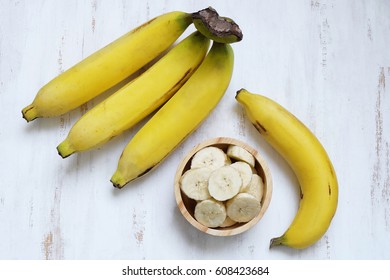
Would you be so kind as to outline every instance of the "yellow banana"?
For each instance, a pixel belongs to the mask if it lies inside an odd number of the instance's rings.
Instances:
[[[198,32],[194,32],[173,48],[150,68],[140,76],[123,87],[106,99],[97,105],[80,118],[71,129],[67,137],[57,148],[59,154],[63,157],[67,157],[73,153],[93,148],[106,142],[115,136],[130,128],[162,105],[183,85],[202,62],[208,50],[211,41]]]
[[[283,245],[295,248],[304,248],[310,246],[322,237],[327,230],[336,211],[338,200],[338,184],[334,168],[324,148],[314,134],[300,121],[296,117],[274,101],[264,96],[251,93],[244,89],[237,91],[236,99],[244,108],[248,117],[255,127],[271,146],[284,157],[296,175],[300,185],[301,191],[301,197],[299,209],[289,228],[285,232],[282,236],[271,239],[270,247],[279,245]]]
[[[49,117],[61,115],[83,104],[126,78],[154,59],[176,41],[176,40],[186,29],[192,23],[191,14],[183,12],[177,11],[161,15],[151,20],[129,32],[86,58],[74,66],[64,72],[52,80],[40,89],[32,103],[21,111],[23,116],[28,122],[40,117]]]
[[[190,78],[170,100],[139,130],[126,146],[119,160],[117,170],[112,176],[111,181],[115,187],[121,188],[129,182],[149,172],[171,152],[192,132],[196,129],[215,107],[223,96],[230,82],[232,76],[234,56],[231,46],[214,42],[210,51],[200,66]]]

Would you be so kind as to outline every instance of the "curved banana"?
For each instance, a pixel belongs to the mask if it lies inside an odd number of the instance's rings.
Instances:
[[[139,130],[126,146],[119,160],[117,169],[110,180],[116,188],[121,188],[129,182],[147,173],[159,163],[171,152],[192,132],[196,129],[215,107],[223,96],[230,82],[232,76],[234,55],[231,46],[214,42],[210,51],[200,66],[190,78],[168,102]]]
[[[274,147],[276,151],[280,153],[288,163],[298,178],[301,190],[301,198],[298,212],[290,226],[281,237],[271,239],[270,247],[279,245],[283,245],[295,248],[304,248],[310,246],[322,237],[327,230],[336,211],[338,200],[338,184],[334,168],[325,150],[319,141],[311,131],[291,113],[281,106],[272,100],[264,96],[251,93],[244,89],[237,91],[236,99],[244,108],[250,120],[263,137]]]
[[[177,11],[161,15],[151,20],[129,32],[108,45],[92,54],[74,66],[64,72],[52,80],[40,89],[32,103],[21,111],[23,116],[28,122],[40,117],[47,117],[58,116],[67,112],[83,104],[126,78],[155,58],[175,42],[177,38],[181,35],[192,22],[191,15],[184,12]]]
[[[106,142],[115,136],[130,128],[166,102],[189,78],[201,63],[206,55],[211,41],[198,32],[194,32],[173,48],[150,68],[140,76],[123,87],[90,110],[77,121],[71,129],[67,137],[57,148],[59,154],[63,157],[67,157],[73,153],[90,149],[98,146]]]

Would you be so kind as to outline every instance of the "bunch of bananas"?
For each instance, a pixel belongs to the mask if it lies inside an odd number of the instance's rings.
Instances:
[[[218,38],[213,35],[212,39],[219,38],[210,46],[210,34],[203,35],[206,29],[202,28],[189,35],[166,53],[146,71],[87,112],[74,124],[65,140],[60,143],[57,148],[59,154],[64,158],[74,153],[91,149],[99,146],[132,127],[151,113],[159,109],[154,115],[136,134],[126,146],[119,160],[118,167],[111,179],[114,186],[120,189],[129,182],[149,172],[171,152],[192,132],[198,127],[218,103],[223,96],[231,80],[234,58],[233,51],[229,43],[243,39],[238,26],[234,35],[220,33]],[[21,111],[23,116],[28,122],[40,117],[51,117],[63,114],[85,103],[134,73],[164,52],[180,37],[192,22],[197,22],[197,26],[203,26],[198,20],[206,15],[214,21],[218,19],[223,25],[226,21],[231,25],[236,24],[224,18],[220,18],[214,9],[208,8],[192,14],[178,11],[161,15],[136,28],[64,72],[40,89],[32,103]]]
[[[210,7],[192,14],[178,11],[161,15],[136,28],[64,72],[40,89],[32,103],[22,110],[23,117],[29,122],[37,118],[59,116],[85,103],[131,75],[166,51],[184,32],[193,22],[197,30],[189,35],[166,53],[145,72],[124,86],[83,115],[70,130],[68,136],[57,148],[59,154],[64,158],[76,153],[97,147],[130,128],[150,114],[157,111],[134,136],[125,147],[111,180],[115,187],[121,188],[131,181],[147,173],[154,168],[204,121],[222,98],[230,82],[233,69],[234,55],[230,44],[242,40],[242,32],[233,20],[219,16],[215,10]],[[297,176],[301,189],[301,200],[298,212],[291,225],[282,236],[272,239],[270,246],[284,245],[296,248],[305,248],[313,244],[322,237],[328,228],[337,208],[338,186],[334,168],[325,150],[313,133],[291,113],[271,99],[242,89],[237,92],[236,99],[244,108],[249,119],[260,133],[288,162]],[[210,49],[210,40],[214,41]]]

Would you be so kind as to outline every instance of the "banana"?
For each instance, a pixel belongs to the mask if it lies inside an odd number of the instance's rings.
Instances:
[[[156,113],[134,136],[126,146],[119,160],[117,169],[110,180],[116,188],[121,188],[129,182],[147,173],[165,158],[187,137],[202,123],[219,102],[223,96],[230,82],[232,74],[234,57],[232,47],[227,44],[222,44],[214,42],[204,61],[190,78],[169,101],[162,106]]]
[[[229,157],[238,161],[242,161],[248,163],[251,167],[255,167],[255,159],[252,154],[251,154],[246,150],[243,148],[239,146],[233,145],[229,145],[227,149],[227,154]]]
[[[264,189],[264,184],[261,177],[257,174],[252,174],[250,182],[247,186],[241,189],[240,192],[247,193],[252,195],[259,201],[261,201],[263,195]]]
[[[206,38],[198,32],[194,32],[174,47],[150,68],[145,72],[94,107],[80,118],[71,129],[67,137],[57,148],[59,154],[63,157],[67,157],[73,153],[87,150],[99,146],[133,126],[166,102],[188,79],[197,68],[203,60],[209,48],[210,40]]]
[[[192,22],[191,14],[178,11],[162,14],[129,32],[108,45],[92,54],[74,66],[64,72],[52,80],[40,89],[32,103],[22,110],[23,116],[28,122],[40,117],[47,117],[58,116],[67,112],[83,104],[126,78],[154,59],[175,42],[178,37],[183,33]]]
[[[184,194],[188,197],[195,200],[199,201],[211,198],[208,188],[208,181],[211,174],[213,170],[207,167],[202,167],[200,168],[190,169],[185,172],[182,176],[180,180],[180,187]]]
[[[234,163],[230,165],[230,166],[234,168],[238,171],[240,176],[242,180],[242,184],[240,190],[240,191],[248,186],[251,181],[252,177],[252,169],[250,165],[245,162],[239,161],[238,161]]]
[[[216,42],[223,43],[231,43],[238,42],[242,40],[243,36],[242,32],[238,25],[231,19],[226,17],[220,17],[216,10],[211,7],[207,8],[192,14],[193,22],[195,27],[199,31],[205,36],[210,39]]]
[[[227,216],[234,221],[239,222],[247,222],[253,219],[260,212],[261,204],[255,197],[247,193],[239,193],[231,199],[226,202],[226,208]]]
[[[203,225],[211,228],[218,227],[223,224],[226,219],[226,209],[224,204],[220,202],[211,199],[207,199],[197,203],[195,207],[194,214],[196,220]]]
[[[334,168],[323,146],[312,132],[299,120],[291,113],[274,101],[262,95],[251,93],[244,89],[237,91],[236,99],[244,108],[250,120],[263,137],[282,155],[297,176],[301,191],[301,198],[298,211],[290,226],[281,236],[271,240],[270,247],[281,245],[297,248],[305,248],[313,244],[321,238],[328,229],[336,211],[338,200],[338,184]]]
[[[228,158],[224,151],[219,148],[215,147],[205,147],[197,152],[193,157],[191,161],[191,168],[195,168],[206,167],[213,169],[217,169],[218,168],[226,165],[230,163],[230,158]]]
[[[237,194],[240,190],[242,186],[242,180],[239,172],[234,168],[230,166],[223,166],[213,171],[210,175],[208,185],[209,192],[211,196],[215,199],[219,201],[225,201],[231,198]]]

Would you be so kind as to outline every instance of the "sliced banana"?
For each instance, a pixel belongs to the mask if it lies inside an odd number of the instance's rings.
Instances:
[[[239,146],[233,145],[229,145],[227,151],[227,155],[233,159],[246,162],[252,167],[256,166],[255,165],[255,159],[253,155],[243,148]]]
[[[252,168],[249,164],[243,161],[238,161],[230,165],[232,167],[236,169],[240,174],[242,181],[242,185],[240,191],[241,191],[248,186],[252,178],[253,173]]]
[[[245,188],[241,189],[241,192],[250,194],[254,196],[258,201],[261,201],[263,195],[264,189],[264,184],[262,178],[257,174],[252,174],[252,177],[250,182]]]
[[[237,223],[238,222],[234,221],[227,216],[225,220],[219,227],[224,228],[229,227]]]
[[[209,178],[209,182],[208,187],[210,195],[215,199],[219,201],[225,201],[233,197],[239,192],[242,185],[242,180],[240,175],[238,171],[234,168],[230,166],[224,166],[217,169],[212,172]]]
[[[224,204],[218,201],[211,199],[207,199],[197,203],[195,207],[194,214],[196,220],[203,225],[211,228],[218,227],[223,224],[226,218],[226,209]]]
[[[233,198],[226,202],[226,209],[228,217],[237,222],[247,222],[253,219],[260,211],[261,205],[259,201],[252,195],[247,193],[239,193]]]
[[[185,172],[182,176],[180,180],[180,187],[186,196],[190,198],[198,201],[207,199],[211,197],[208,188],[208,180],[212,171],[210,168],[204,167],[202,168],[190,169]]]
[[[196,168],[207,167],[212,169],[216,169],[225,165],[230,164],[230,159],[222,149],[215,147],[205,147],[197,152],[193,157],[191,163],[191,168]]]

